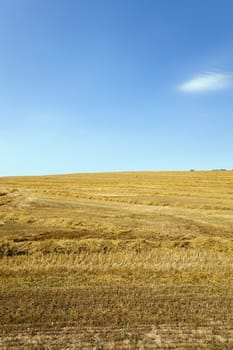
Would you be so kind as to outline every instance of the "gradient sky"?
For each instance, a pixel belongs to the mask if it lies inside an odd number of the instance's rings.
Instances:
[[[27,0],[0,0],[0,176],[66,173],[97,171],[144,170],[167,170],[233,168],[233,1],[219,0]]]

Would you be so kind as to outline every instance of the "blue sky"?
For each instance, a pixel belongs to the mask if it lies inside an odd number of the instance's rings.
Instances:
[[[0,165],[0,176],[66,173],[98,171],[143,170],[167,170],[233,168],[233,13],[233,2],[225,0],[42,0],[0,0]]]

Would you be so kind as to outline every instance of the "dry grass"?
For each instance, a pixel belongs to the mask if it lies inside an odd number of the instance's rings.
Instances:
[[[167,172],[88,174],[38,177],[18,177],[0,178],[0,348],[5,349],[203,349],[217,350],[233,349],[233,171],[214,171],[210,172]]]

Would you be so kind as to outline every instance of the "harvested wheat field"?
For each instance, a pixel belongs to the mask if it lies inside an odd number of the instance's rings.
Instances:
[[[0,177],[0,349],[207,349],[212,350],[233,349],[233,171],[145,172],[81,174],[35,177]]]

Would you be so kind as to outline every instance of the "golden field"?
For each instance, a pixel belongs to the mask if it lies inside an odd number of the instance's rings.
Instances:
[[[207,349],[212,350],[233,349],[233,171],[139,172],[80,174],[34,177],[0,177],[0,349]]]

